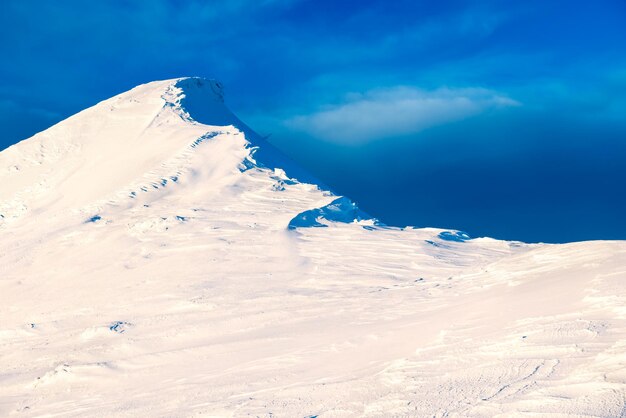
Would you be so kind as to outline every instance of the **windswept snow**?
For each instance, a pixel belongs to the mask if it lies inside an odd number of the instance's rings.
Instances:
[[[472,239],[457,231],[387,227],[363,213],[348,199],[325,191],[224,107],[222,86],[211,80],[192,78],[149,83],[100,103],[0,153],[0,416],[261,416],[265,417],[512,416],[626,417],[626,241],[600,241],[557,245],[533,245],[482,238]]]

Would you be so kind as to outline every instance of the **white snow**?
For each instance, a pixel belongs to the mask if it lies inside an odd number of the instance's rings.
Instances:
[[[555,245],[533,245],[482,238],[470,240],[441,230],[385,227],[364,216],[350,203],[314,185],[290,179],[292,164],[239,121],[223,104],[221,86],[212,81],[192,78],[149,83],[102,102],[0,153],[0,416],[165,416],[362,417],[626,416],[626,241],[600,241]]]

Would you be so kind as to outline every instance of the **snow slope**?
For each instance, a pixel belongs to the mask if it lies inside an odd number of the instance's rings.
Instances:
[[[562,245],[532,245],[481,238],[469,240],[464,234],[433,229],[394,228],[378,224],[349,201],[309,182],[314,182],[225,108],[220,84],[210,80],[191,78],[149,83],[102,102],[0,153],[0,416],[186,417],[191,416],[335,417],[442,416],[575,416],[626,417],[626,241],[585,242]]]

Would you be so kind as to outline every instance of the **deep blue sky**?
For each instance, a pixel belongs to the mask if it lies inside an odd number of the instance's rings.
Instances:
[[[363,209],[393,225],[433,226],[466,230],[471,235],[535,241],[559,242],[589,239],[626,239],[626,1],[398,1],[242,0],[218,1],[53,1],[3,0],[0,4],[0,122],[3,126],[0,148],[4,148],[96,102],[147,81],[190,75],[218,78],[226,85],[228,105],[245,121],[262,134],[272,133],[271,141],[340,192],[354,198]]]

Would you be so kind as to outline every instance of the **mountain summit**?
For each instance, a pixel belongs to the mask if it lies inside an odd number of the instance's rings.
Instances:
[[[522,413],[612,417],[624,415],[626,391],[626,317],[626,242],[597,241],[560,245],[528,244],[469,237],[461,232],[384,226],[368,216],[346,197],[335,196],[244,124],[226,107],[221,83],[199,78],[185,78],[147,83],[95,105],[0,153],[0,416],[28,416],[346,416],[514,416]]]
[[[269,169],[281,167],[270,175],[278,183],[288,180],[283,169],[308,181],[312,178],[238,119],[225,105],[222,87],[219,82],[197,78],[184,78],[146,84],[102,102],[0,153],[0,165],[8,168],[0,171],[0,180],[4,185],[0,191],[0,223],[5,224],[21,219],[28,212],[37,213],[40,221],[44,214],[48,218],[71,211],[85,213],[101,210],[108,204],[122,204],[129,197],[140,200],[147,192],[165,188],[180,180],[187,185],[187,180],[200,182],[203,174],[209,176],[201,187],[207,193],[217,193],[229,186],[227,179],[237,181],[231,174],[244,170],[263,167]],[[323,205],[330,202],[330,194],[310,198],[317,204]],[[260,156],[264,163],[256,163]],[[200,147],[203,142],[211,143]]]

